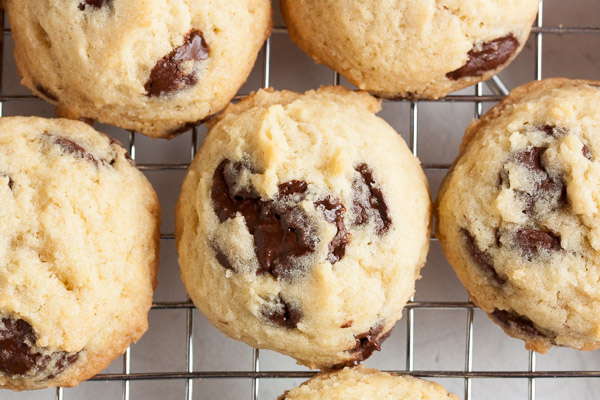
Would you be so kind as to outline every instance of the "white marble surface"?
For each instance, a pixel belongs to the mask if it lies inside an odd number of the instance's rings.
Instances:
[[[467,316],[466,310],[416,310],[414,318],[414,369],[436,371],[442,370],[464,371]],[[150,314],[150,330],[131,350],[131,373],[186,371],[186,310],[152,310]],[[418,105],[418,154],[424,164],[450,163],[456,157],[458,144],[467,124],[474,116],[474,103],[423,102]],[[543,35],[543,77],[562,76],[576,78],[600,79],[600,32],[596,34]],[[475,311],[473,336],[473,371],[527,371],[529,355],[521,341],[507,337],[479,311]],[[304,90],[332,83],[332,71],[322,66],[317,66],[292,43],[284,32],[272,35],[270,84],[277,89]],[[252,371],[252,349],[244,344],[228,339],[214,329],[198,311],[194,311],[194,371]],[[445,259],[438,243],[433,241],[423,277],[417,284],[416,299],[422,301],[466,301],[468,296]],[[600,26],[600,0],[544,0],[544,26]],[[136,158],[138,163],[187,163],[190,158],[191,134],[187,133],[171,141],[153,140],[136,134]],[[578,400],[592,400],[600,397],[600,378],[575,378],[547,379],[536,379],[536,399],[562,399],[573,396]],[[600,352],[579,352],[568,349],[553,349],[546,355],[537,356],[537,370],[581,371],[600,370]],[[472,380],[472,400],[528,399],[528,379],[477,378]],[[160,282],[154,301],[183,301],[187,298],[179,279],[176,253],[173,240],[162,240]],[[173,211],[185,170],[145,172],[158,192],[163,212],[162,233],[173,233]],[[204,379],[194,381],[194,399],[251,399],[251,379]],[[406,313],[381,351],[366,362],[368,366],[396,370],[406,370]],[[130,399],[185,399],[185,380],[131,381]],[[525,49],[515,62],[500,75],[509,89],[535,78],[534,61],[534,42],[531,36]],[[91,381],[63,392],[64,399],[121,399],[122,382]],[[21,86],[12,61],[12,38],[5,35],[2,95],[29,94],[28,90]],[[381,115],[408,140],[410,128],[410,104],[406,102],[385,103]],[[53,115],[52,107],[39,100],[3,103],[3,115]],[[260,366],[263,371],[304,371],[289,358],[267,351],[260,351]],[[260,379],[259,399],[274,399],[285,390],[299,384],[303,379]],[[55,389],[26,393],[0,392],[0,400],[54,399]],[[263,57],[259,59],[251,77],[239,93],[247,93],[262,86]],[[449,389],[464,399],[464,379],[437,379]],[[446,170],[427,169],[433,197]],[[112,127],[96,124],[97,129],[104,131],[127,143],[128,133]],[[118,358],[104,373],[122,373],[122,358]],[[283,26],[278,7],[275,3],[275,26]],[[469,87],[460,94],[474,94],[474,89]],[[494,103],[484,103],[485,111]]]

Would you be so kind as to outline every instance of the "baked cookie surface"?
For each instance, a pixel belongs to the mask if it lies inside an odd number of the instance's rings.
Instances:
[[[525,44],[538,8],[539,0],[402,0],[398,1],[380,0],[281,0],[282,12],[291,38],[318,63],[324,64],[338,71],[359,88],[386,98],[439,98],[449,93],[490,78],[501,70],[516,57]]]
[[[74,119],[85,117],[143,133],[153,137],[170,137],[218,112],[226,106],[250,73],[259,50],[271,29],[271,8],[269,0],[226,0],[214,1],[154,0],[148,1],[118,0],[71,0],[58,2],[50,0],[4,0],[14,38],[16,63],[23,78],[22,83],[37,95],[58,106],[59,115]]]
[[[440,384],[409,376],[401,376],[359,366],[354,368],[345,368],[336,372],[322,373],[317,375],[300,386],[291,390],[280,396],[278,400],[360,400],[367,399],[390,400],[460,400],[456,395],[447,392]]]
[[[10,117],[0,119],[0,297],[0,388],[19,390],[59,386],[73,386],[99,372],[147,330],[147,317],[156,283],[160,214],[157,197],[148,181],[135,167],[120,144],[81,122],[59,119]]]
[[[272,349],[294,357],[304,365],[326,369],[357,363],[369,356],[389,334],[412,293],[428,249],[430,205],[427,183],[419,164],[399,135],[374,113],[379,110],[379,102],[367,94],[329,87],[303,94],[262,90],[239,103],[231,106],[214,122],[187,174],[176,210],[176,235],[182,279],[194,303],[218,329],[230,336],[256,347]]]
[[[527,349],[545,352],[553,345],[569,346],[578,349],[600,348],[600,163],[597,158],[600,151],[600,82],[560,79],[548,79],[519,87],[478,121],[472,122],[466,132],[459,156],[444,181],[438,199],[438,236],[448,259],[472,297],[473,301],[510,335],[525,340]]]

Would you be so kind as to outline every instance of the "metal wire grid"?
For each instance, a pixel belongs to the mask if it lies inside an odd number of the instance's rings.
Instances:
[[[528,400],[536,400],[536,378],[600,378],[600,370],[542,371],[536,371],[536,354],[529,350],[528,371],[473,371],[473,326],[475,306],[470,301],[466,302],[415,301],[412,297],[407,305],[406,332],[406,370],[390,371],[419,377],[434,378],[464,378],[464,400],[472,400],[471,391],[472,380],[478,378],[512,378],[528,380]],[[130,382],[148,380],[186,380],[185,400],[193,400],[194,379],[222,379],[231,378],[252,379],[251,400],[259,400],[259,380],[267,378],[309,378],[316,373],[312,371],[260,371],[260,351],[253,348],[252,371],[194,371],[193,361],[194,349],[193,333],[194,323],[193,305],[189,298],[184,302],[157,302],[152,305],[152,310],[186,310],[186,371],[179,372],[139,373],[131,373],[131,353],[129,347],[123,357],[122,373],[110,373],[100,374],[90,380],[97,381],[122,381],[122,400],[130,400]],[[466,314],[466,327],[464,365],[464,370],[453,371],[447,370],[414,370],[414,314],[417,309],[442,310],[464,310]],[[535,49],[534,76],[536,80],[542,79],[542,58],[543,52],[542,41],[544,35],[571,34],[600,34],[600,27],[585,27],[543,26],[543,0],[539,6],[539,12],[532,31]],[[508,90],[498,76],[486,82],[493,95],[483,95],[483,83],[476,84],[474,95],[450,95],[434,102],[474,103],[474,117],[481,117],[484,102],[497,102],[508,94]],[[420,102],[430,102],[431,100],[410,101],[410,135],[409,146],[415,156],[418,156],[418,111]],[[266,41],[263,51],[262,87],[266,88],[270,86],[271,57],[271,38]],[[169,163],[137,164],[141,171],[156,171],[185,170],[190,165],[186,163]],[[8,95],[0,94],[0,117],[4,102],[30,101],[39,99],[32,95]],[[194,158],[198,144],[198,129],[194,128],[191,133],[190,152],[190,161]],[[132,159],[136,158],[136,132],[129,132],[128,149]],[[5,26],[0,44],[0,77],[4,63],[3,56],[4,37],[12,34]],[[422,167],[426,170],[448,170],[449,164],[424,163]],[[287,34],[287,29],[281,26],[273,28],[273,34],[278,35]],[[63,388],[57,388],[54,396],[56,400],[63,400]],[[174,233],[161,233],[161,239],[174,240]],[[340,75],[333,71],[332,84],[340,84]],[[0,22],[4,26],[4,11],[0,9]],[[238,95],[235,99],[240,99],[246,95]],[[432,242],[437,239],[432,235]]]

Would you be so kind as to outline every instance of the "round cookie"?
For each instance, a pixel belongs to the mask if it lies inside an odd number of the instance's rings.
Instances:
[[[460,400],[455,394],[448,393],[446,389],[437,383],[409,376],[401,376],[359,366],[354,368],[345,368],[341,370],[317,375],[300,386],[284,393],[278,400],[360,400],[367,399],[390,400]]]
[[[478,121],[473,121],[467,129],[459,156],[444,181],[438,198],[439,216],[437,235],[450,262],[475,303],[510,335],[524,340],[528,349],[545,352],[554,344],[586,350],[600,348],[600,162],[597,157],[600,153],[600,82],[560,79],[548,79],[519,87]]]
[[[149,182],[136,168],[121,145],[82,122],[59,119],[10,117],[0,119],[0,298],[0,388],[19,390],[75,385],[101,371],[147,330],[147,316],[156,284],[160,215],[157,198]]]
[[[152,0],[143,2],[130,0],[3,0],[10,22],[15,44],[15,59],[24,84],[37,95],[57,106],[58,115],[70,118],[90,118],[155,137],[169,138],[201,122],[225,107],[244,82],[252,69],[258,52],[272,27],[270,0],[222,0],[218,1],[196,0]]]
[[[326,369],[355,364],[368,357],[389,334],[411,294],[428,250],[430,205],[427,182],[418,162],[399,135],[385,122],[373,114],[380,109],[379,101],[365,93],[355,93],[339,87],[328,87],[303,94],[262,90],[239,103],[228,107],[223,115],[213,121],[206,139],[189,169],[176,210],[176,235],[182,279],[191,298],[212,324],[229,336],[256,347],[272,349],[291,356],[308,367]]]
[[[397,0],[281,0],[282,13],[292,40],[316,61],[337,70],[356,86],[385,98],[439,98],[449,93],[490,78],[499,72],[514,59],[524,46],[537,11],[539,0]]]

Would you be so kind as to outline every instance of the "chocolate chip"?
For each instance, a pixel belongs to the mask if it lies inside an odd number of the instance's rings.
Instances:
[[[483,251],[479,248],[470,232],[465,229],[461,229],[461,234],[463,235],[467,250],[468,250],[471,256],[485,276],[498,286],[504,285],[507,281],[506,277],[501,277],[494,268],[492,258],[487,251]]]
[[[546,148],[539,147],[535,147],[530,150],[520,152],[516,153],[515,158],[517,162],[525,166],[529,169],[533,171],[546,172],[542,164],[541,159],[542,155]]]
[[[586,144],[584,144],[582,150],[582,152],[585,158],[589,159],[587,160],[592,160],[592,156],[591,152],[589,148]]]
[[[561,240],[560,236],[551,232],[546,232],[536,229],[524,228],[516,231],[513,236],[513,239],[516,245],[530,258],[537,255],[541,251],[557,251],[561,250]]]
[[[50,138],[52,142],[60,147],[63,152],[71,154],[76,157],[81,158],[93,165],[97,168],[101,162],[104,166],[109,163],[105,160],[99,160],[93,155],[83,148],[83,147],[67,138],[60,136],[51,135],[45,134],[46,137]]]
[[[382,334],[384,323],[379,323],[368,331],[361,334],[355,335],[356,343],[354,347],[348,351],[353,357],[353,358],[343,363],[338,364],[332,367],[334,369],[340,369],[347,366],[354,366],[370,357],[375,350],[380,351],[381,349],[381,343],[387,339],[391,333],[392,329]]]
[[[538,125],[537,124],[536,129],[541,131],[545,133],[549,136],[551,136],[556,138],[561,136],[567,133],[567,131],[565,128],[557,127],[553,125]]]
[[[296,328],[298,323],[302,319],[303,315],[300,309],[293,306],[285,301],[280,297],[277,305],[273,308],[268,309],[263,311],[263,315],[271,321],[283,327],[288,328]]]
[[[456,80],[464,77],[479,76],[488,71],[493,70],[507,62],[519,47],[519,42],[511,33],[506,36],[489,41],[479,45],[475,45],[468,53],[468,60],[463,66],[456,70],[446,74],[447,79]]]
[[[78,5],[79,10],[83,10],[87,7],[85,6],[90,6],[95,9],[99,9],[105,5],[109,5],[113,1],[111,0],[86,0],[81,3]]]
[[[525,317],[503,310],[495,309],[492,313],[493,318],[497,321],[504,327],[509,330],[517,330],[526,335],[532,337],[539,337],[544,338],[548,336],[543,333],[536,327],[532,321]]]
[[[11,191],[12,191],[14,186],[14,182],[10,175],[4,173],[0,173],[0,177],[4,177],[8,178],[8,186]]]
[[[286,196],[297,194],[303,194],[306,192],[307,186],[306,182],[294,180],[278,185],[279,198]]]
[[[339,327],[343,329],[352,327],[354,321],[352,320],[350,320],[346,322]]]
[[[335,224],[337,228],[336,234],[329,244],[328,249],[328,260],[332,265],[343,258],[345,254],[345,249],[349,236],[344,223],[344,218],[345,208],[336,198],[328,197],[322,201],[314,202],[317,208],[321,209],[327,222]]]
[[[250,188],[239,187],[237,179],[243,171],[249,169],[246,165],[239,163],[233,163],[228,160],[223,160],[214,172],[211,193],[214,209],[221,223],[235,217],[238,212],[243,216],[248,229],[254,240],[255,249],[260,266],[258,273],[269,273],[276,278],[290,278],[295,272],[305,268],[299,259],[314,252],[317,240],[315,229],[310,223],[309,217],[303,209],[297,206],[306,189],[306,183],[299,181],[290,181],[280,185],[277,200],[263,200]]]
[[[354,168],[361,175],[361,179],[356,179],[353,184],[354,194],[353,210],[356,216],[355,221],[355,225],[364,225],[370,218],[374,219],[376,234],[380,236],[387,232],[392,222],[388,212],[388,208],[381,190],[375,181],[372,172],[367,164],[362,163]]]
[[[150,74],[150,77],[144,86],[148,96],[158,96],[174,92],[196,84],[197,80],[196,71],[193,64],[196,62],[207,59],[209,55],[208,47],[200,31],[192,30],[186,36],[182,45],[176,48],[169,54],[165,56],[155,65]]]
[[[226,255],[219,249],[218,248],[214,248],[215,254],[216,257],[219,262],[225,269],[234,270],[234,269]]]
[[[36,84],[35,88],[39,93],[49,100],[54,102],[58,101],[58,98],[51,92],[46,88],[39,84]]]
[[[41,348],[35,347],[36,337],[31,325],[22,319],[1,318],[2,326],[0,329],[0,371],[8,376],[21,375],[43,371],[49,366],[54,357],[56,360],[53,369],[47,379],[50,379],[64,370],[67,366],[76,361],[78,357],[78,353],[55,352],[50,355],[44,355]]]
[[[552,179],[548,174],[542,162],[542,156],[546,149],[542,147],[534,147],[529,150],[519,152],[515,154],[515,160],[530,170],[538,173],[543,174],[543,178],[538,182],[536,189],[539,193],[529,194],[535,197],[531,200],[534,201],[540,196],[547,197],[556,197],[558,201],[558,206],[563,206],[566,202],[566,189],[564,183],[559,179]]]

